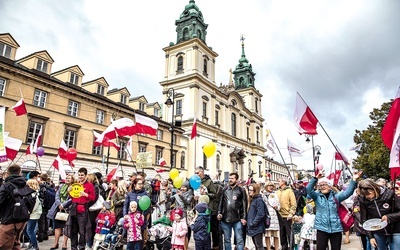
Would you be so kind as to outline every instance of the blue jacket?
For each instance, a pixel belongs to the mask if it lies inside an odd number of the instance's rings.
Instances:
[[[261,196],[262,195],[256,195],[252,200],[250,206],[247,216],[247,234],[250,236],[255,236],[255,235],[264,233],[265,229],[265,225],[264,223],[265,217],[266,211],[265,213],[265,208],[266,206]]]
[[[208,223],[210,220],[210,215],[208,214],[202,213],[204,214],[199,214],[194,224],[191,225],[191,228],[194,233],[194,240],[197,241],[210,241],[210,234],[208,231]]]
[[[326,196],[322,193],[314,190],[314,186],[315,186],[318,180],[316,178],[312,178],[306,188],[307,190],[307,194],[314,200],[316,208],[315,227],[316,229],[324,232],[329,233],[343,232],[343,228],[338,214],[338,210],[336,202],[334,198],[336,198],[338,203],[339,203],[351,196],[354,192],[357,182],[351,180],[350,184],[346,190],[336,193],[332,189],[327,200]]]
[[[148,213],[150,213],[150,206],[146,211],[142,211],[139,204],[139,199],[144,196],[148,196],[147,192],[143,189],[141,190],[133,190],[127,194],[126,198],[124,202],[123,209],[123,214],[124,216],[128,214],[131,200],[132,201],[136,201],[137,203],[137,207],[138,211],[142,212],[145,218]]]

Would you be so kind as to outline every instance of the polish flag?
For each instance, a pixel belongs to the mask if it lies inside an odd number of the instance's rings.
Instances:
[[[102,134],[95,133],[95,139],[94,146],[98,146],[102,145],[102,143],[116,138],[117,136],[114,127],[114,125],[112,124],[105,129]]]
[[[162,168],[154,170],[158,173],[161,173],[167,171],[165,169]]]
[[[60,174],[62,180],[65,180],[66,176],[66,173],[63,162],[60,156],[58,154],[57,156],[53,163],[52,162],[52,166],[58,170]]]
[[[66,145],[64,140],[62,138],[58,151],[58,155],[59,155],[61,159],[68,160],[66,156],[66,153],[68,149]]]
[[[36,153],[38,147],[40,147],[42,139],[42,133],[43,125],[42,125],[38,134],[33,148],[33,152]]]
[[[135,134],[138,133],[153,135],[155,136],[157,132],[158,127],[158,123],[153,119],[139,114],[135,113],[135,120],[136,124],[135,129]]]
[[[349,165],[349,160],[347,158],[339,148],[336,144],[337,153],[336,151],[335,154],[335,158],[336,160],[340,160],[344,162],[347,165]]]
[[[127,155],[127,159],[130,163],[132,160],[132,137],[130,137],[130,139],[126,145],[125,152],[126,150]]]
[[[34,146],[33,140],[28,146],[26,150],[26,155],[33,154],[34,152],[34,148],[33,150]]]
[[[15,112],[17,117],[18,116],[19,116],[27,114],[27,111],[25,103],[22,97],[12,108]]]
[[[391,107],[385,123],[381,133],[382,139],[385,145],[390,149],[391,149],[390,156],[389,168],[390,168],[391,177],[393,180],[399,176],[400,176],[400,88],[399,88]]]
[[[194,118],[193,124],[192,127],[191,135],[191,139],[195,138],[197,135],[197,118]]]
[[[115,168],[110,171],[111,172],[107,174],[107,181],[110,182],[114,179],[116,179],[116,173],[119,167],[119,163]]]
[[[17,155],[22,144],[22,140],[17,139],[6,136],[4,140],[5,140],[5,146],[7,157],[8,159],[13,160],[14,160]]]
[[[159,160],[158,165],[165,166],[166,164],[166,162],[164,158],[162,156]]]
[[[135,134],[136,128],[134,121],[128,118],[121,118],[115,121],[112,121],[112,125],[114,126],[114,129],[117,134],[122,137],[125,136],[130,136]],[[111,138],[109,139],[113,139],[115,138]]]
[[[311,110],[304,101],[301,97],[297,91],[296,102],[296,104],[294,118],[296,127],[297,127],[300,134],[304,134],[315,135],[317,134],[317,130],[316,130],[318,122],[318,120]]]
[[[110,147],[110,146],[115,148],[118,152],[120,150],[120,146],[114,142],[110,140],[106,140],[101,142],[101,144],[97,139],[102,136],[101,135],[95,131],[93,131],[93,132],[95,139],[94,146],[99,146]]]

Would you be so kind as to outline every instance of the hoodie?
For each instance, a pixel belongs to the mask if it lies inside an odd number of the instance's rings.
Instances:
[[[14,188],[11,184],[11,183],[15,185],[19,188],[26,186],[26,182],[24,177],[17,175],[11,175],[5,179],[5,183],[0,187],[0,222],[5,225],[8,224],[14,224],[14,222],[12,216],[13,209],[9,209],[14,206],[14,199],[10,199],[11,196]]]

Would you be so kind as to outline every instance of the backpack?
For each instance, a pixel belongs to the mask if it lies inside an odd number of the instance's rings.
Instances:
[[[13,187],[14,188],[11,194],[12,198],[14,201],[12,216],[14,222],[25,222],[29,221],[30,217],[30,215],[32,212],[34,208],[36,201],[36,191],[31,188],[27,185],[21,188],[19,188],[15,185],[11,183],[10,183]]]
[[[264,209],[265,215],[264,221],[265,229],[268,229],[269,228],[271,223],[271,219],[268,209],[267,205],[263,200],[264,205]]]
[[[56,194],[55,189],[45,184],[46,185],[41,186],[39,194],[39,198],[40,198],[44,209],[50,209],[55,202],[55,198]]]

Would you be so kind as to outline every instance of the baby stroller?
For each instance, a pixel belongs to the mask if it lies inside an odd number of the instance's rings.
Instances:
[[[126,245],[126,240],[124,237],[124,232],[123,228],[124,218],[119,218],[118,222],[114,228],[110,231],[110,233],[105,236],[103,240],[100,244],[97,249],[102,250],[123,250],[125,243]]]
[[[158,250],[168,250],[172,248],[171,241],[171,233],[168,229],[171,223],[169,219],[168,220],[166,216],[163,216],[162,218],[154,222],[154,225],[148,229],[148,237],[146,246],[143,250],[154,250],[156,246]]]

